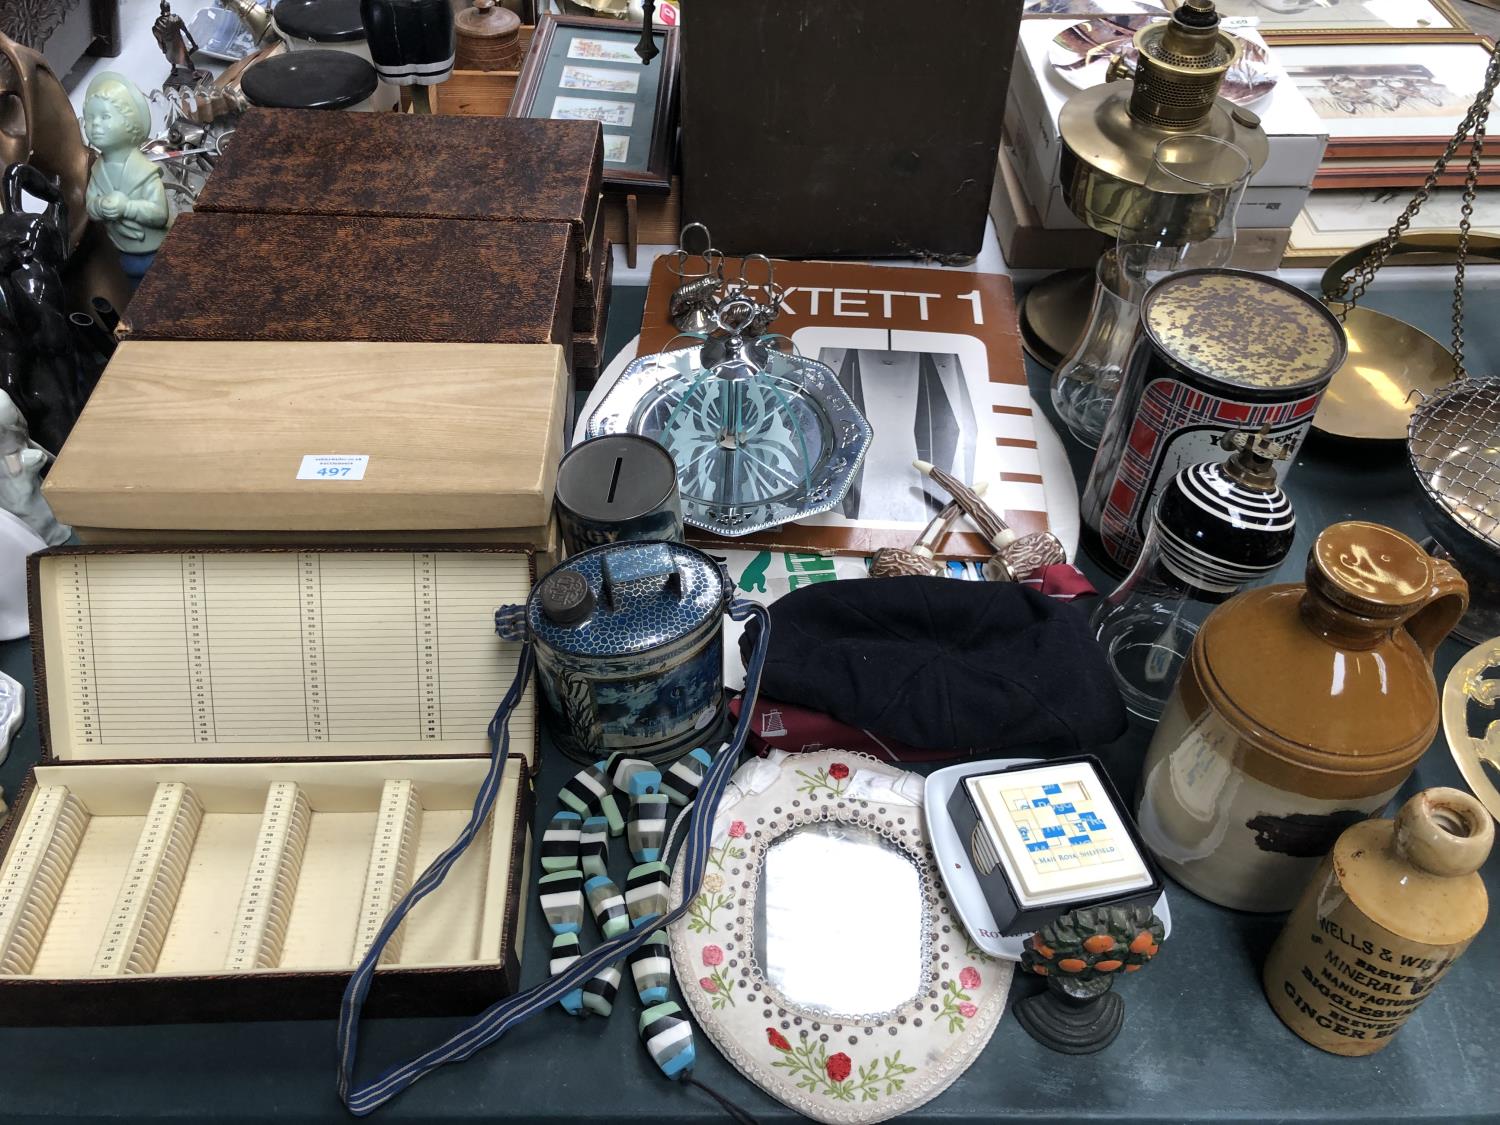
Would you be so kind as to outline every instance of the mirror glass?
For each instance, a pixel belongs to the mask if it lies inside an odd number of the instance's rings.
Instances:
[[[789,1003],[813,1012],[872,1019],[913,1000],[923,984],[922,938],[927,922],[919,871],[912,857],[874,831],[852,825],[824,822],[793,830],[768,847],[761,871],[757,902],[756,957],[766,979]]]

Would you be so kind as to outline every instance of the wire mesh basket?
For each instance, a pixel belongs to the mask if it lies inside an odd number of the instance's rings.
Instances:
[[[1412,469],[1428,500],[1426,515],[1430,530],[1470,582],[1472,607],[1459,632],[1473,640],[1483,640],[1500,633],[1500,378],[1459,379],[1426,399],[1413,413],[1408,432],[1408,451]]]

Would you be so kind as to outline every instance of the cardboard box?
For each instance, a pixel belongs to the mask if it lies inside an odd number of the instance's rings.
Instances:
[[[1061,142],[1057,123],[1063,104],[1078,90],[1056,75],[1047,58],[1051,43],[1062,25],[1055,20],[1025,20],[1017,44],[1005,126],[1021,154],[1016,167],[1029,200],[1051,227],[1062,221],[1053,211],[1061,206],[1060,183]],[[1322,161],[1327,142],[1327,130],[1290,78],[1278,66],[1279,80],[1272,94],[1251,107],[1261,118],[1271,151],[1264,166],[1252,177],[1247,199],[1263,189],[1283,189],[1279,194],[1264,196],[1264,217],[1254,212],[1246,218],[1268,221],[1279,218],[1273,225],[1286,227],[1302,205],[1288,212],[1292,198],[1285,189],[1299,189],[1304,197]],[[1264,43],[1252,29],[1241,29],[1236,32],[1249,40]],[[1271,211],[1270,203],[1281,204]]]
[[[395,903],[467,822],[490,763],[485,727],[519,664],[519,646],[498,641],[492,627],[495,606],[524,599],[535,574],[529,553],[519,549],[317,550],[298,544],[275,548],[168,550],[65,548],[32,556],[29,589],[42,761],[28,773],[17,805],[0,835],[0,1025],[120,1024],[335,1017],[344,987]],[[534,700],[529,690],[511,719],[512,755],[504,761],[494,809],[480,833],[439,887],[413,910],[388,947],[371,985],[369,1015],[473,1013],[519,987],[532,845]]]
[[[558,346],[417,343],[154,341],[126,340],[119,345],[44,485],[44,495],[60,518],[96,540],[258,542],[295,535],[297,541],[511,541],[550,554],[552,489],[563,446],[568,374]]]

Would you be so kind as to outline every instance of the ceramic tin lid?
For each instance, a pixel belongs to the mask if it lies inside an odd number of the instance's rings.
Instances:
[[[1190,270],[1165,278],[1150,289],[1143,300],[1142,323],[1155,346],[1176,364],[1207,378],[1245,390],[1278,394],[1314,389],[1326,383],[1345,361],[1347,346],[1342,328],[1322,304],[1296,288],[1263,275],[1231,270]]]
[[[647,652],[694,634],[722,614],[729,588],[717,563],[701,551],[674,542],[610,544],[577,555],[548,574],[532,594],[526,612],[531,633],[545,650],[588,658],[607,659]]]
[[[311,49],[291,52],[260,61],[243,72],[241,86],[247,100],[254,105],[273,108],[342,109],[358,104],[373,95],[378,85],[376,70],[367,60],[348,52],[329,49]]]
[[[321,43],[360,41],[366,38],[358,0],[280,0],[275,4],[274,17],[278,29],[287,37]]]

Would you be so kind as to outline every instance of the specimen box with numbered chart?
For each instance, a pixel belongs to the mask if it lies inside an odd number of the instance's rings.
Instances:
[[[545,566],[557,551],[552,499],[568,404],[566,363],[559,346],[432,343],[126,340],[119,345],[43,487],[52,509],[88,543],[247,543],[292,539],[300,544],[368,542],[512,542],[535,548]]]
[[[521,648],[494,635],[495,606],[525,599],[535,574],[532,552],[514,547],[287,548],[58,548],[30,559],[29,593],[41,753],[0,836],[0,1025],[94,1024],[334,1017],[348,979],[399,898],[466,825],[490,760],[487,727],[518,666]],[[510,742],[493,811],[439,888],[413,909],[383,954],[370,995],[370,1014],[474,1013],[518,987],[530,856],[535,742],[533,693],[528,686],[510,721]]]

